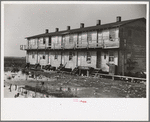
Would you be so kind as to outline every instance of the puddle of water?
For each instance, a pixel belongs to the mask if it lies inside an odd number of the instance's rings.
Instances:
[[[75,86],[62,86],[64,87],[56,86],[49,86],[51,85],[45,87],[48,89],[51,93],[51,91],[55,91],[53,95],[48,95],[48,97],[61,97],[65,96],[65,97],[69,96],[67,97],[74,97],[72,96],[79,97],[88,97],[93,96],[95,90],[94,89],[94,88],[81,87]],[[8,81],[23,81],[27,80],[38,81],[36,80],[41,81],[52,81],[53,79],[45,77],[46,76],[40,76],[36,78],[29,77],[31,76],[29,75],[23,74],[20,70],[18,73],[14,73],[10,71],[4,73],[4,80],[6,81],[10,80]],[[34,97],[32,96],[35,96],[35,92],[31,91],[29,91],[29,96],[27,97],[32,98]],[[43,97],[43,99],[46,95],[44,97],[44,95],[40,93],[36,93],[40,95],[36,95],[36,97]],[[15,89],[15,85],[12,85],[12,90],[14,90]],[[57,94],[58,91],[62,91],[63,92],[62,96],[61,95],[61,93],[59,93]],[[12,79],[7,79],[10,77]]]

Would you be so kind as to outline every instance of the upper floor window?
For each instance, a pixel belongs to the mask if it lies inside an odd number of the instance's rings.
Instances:
[[[87,37],[88,41],[91,42],[92,42],[92,32],[88,32]]]
[[[112,41],[116,38],[116,29],[110,29],[109,32],[109,40]]]
[[[69,43],[73,43],[73,34],[71,34],[69,39]]]
[[[91,56],[90,52],[87,52],[87,56],[86,61],[89,63],[91,63]]]
[[[43,38],[43,44],[47,43],[46,42],[46,38]]]
[[[115,52],[111,51],[109,53],[109,62],[114,62],[114,53]]]
[[[45,55],[43,55],[43,59],[45,59]]]

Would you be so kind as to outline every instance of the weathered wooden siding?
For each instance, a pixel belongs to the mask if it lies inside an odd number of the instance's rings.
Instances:
[[[41,65],[47,65],[48,63],[48,54],[46,52],[42,51],[41,51],[39,52],[38,53],[38,63]],[[45,59],[43,59],[43,56],[45,56]]]
[[[77,34],[71,34],[69,35],[65,35],[63,38],[63,48],[67,49],[71,49],[75,47],[77,42]]]
[[[60,49],[61,48],[61,44],[62,38],[61,36],[53,36],[52,38],[51,36],[52,44],[52,48],[55,49]]]
[[[112,28],[114,29],[105,30],[104,29],[102,33],[103,37],[104,48],[119,48],[119,29],[117,28]]]
[[[59,51],[54,51],[56,52],[53,51],[51,52],[49,52],[49,57],[50,63],[51,65],[56,67],[56,68],[60,66],[61,62],[61,52]],[[57,59],[55,59],[55,53],[57,55]]]
[[[119,67],[121,73],[124,70],[125,73],[132,72],[146,71],[146,23],[141,20],[139,20],[126,25],[120,28],[121,47],[120,54],[119,58],[120,57],[119,61],[120,63]],[[135,67],[132,69],[129,68],[129,64],[126,62],[130,59],[132,62],[136,62],[136,64],[131,66]],[[124,58],[124,61],[120,59]],[[126,41],[126,45],[125,47],[125,43]]]
[[[114,55],[114,61],[112,62],[109,61],[109,52],[112,52],[112,50],[107,51],[105,50],[106,51],[102,50],[101,53],[101,67],[102,71],[110,72],[109,71],[109,66],[106,64],[109,63],[114,64],[118,66],[118,51],[117,50],[113,51]]]
[[[28,62],[31,64],[36,64],[37,62],[37,55],[35,51],[30,51],[28,54]],[[35,57],[32,56],[33,54],[34,56]]]
[[[69,60],[69,54],[69,50],[68,52],[62,52],[62,64],[66,64],[66,68],[69,68],[74,69],[76,67],[77,59],[77,52],[76,51],[70,51],[70,52],[74,53],[73,54],[73,56],[71,60]]]
[[[28,45],[28,48],[32,49],[36,49],[37,47],[37,38],[33,39],[28,40],[28,44],[27,42]]]
[[[78,66],[87,66],[91,67],[96,68],[96,64],[97,60],[96,62],[97,58],[97,52],[95,51],[83,51],[81,52],[82,51],[78,52]],[[91,63],[87,62],[86,58],[87,60],[87,52],[90,52],[91,56]]]
[[[96,47],[97,43],[97,31],[90,31],[92,32],[88,32],[88,39],[89,47],[93,47],[91,48]]]

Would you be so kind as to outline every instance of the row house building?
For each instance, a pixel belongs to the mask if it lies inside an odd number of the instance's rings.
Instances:
[[[33,36],[26,37],[27,45],[21,45],[21,49],[26,51],[26,62],[33,65],[37,64],[44,65],[49,65],[53,66],[57,68],[62,64],[67,68],[73,69],[78,66],[83,66],[96,68],[100,69],[105,72],[109,72],[109,64],[113,64],[113,65],[117,66],[116,74],[120,74],[124,75],[124,73],[131,72],[146,71],[146,18],[140,18],[129,20],[122,21],[120,16],[116,16],[116,22],[105,24],[101,24],[101,20],[97,20],[96,25],[89,27],[84,27],[84,23],[80,23],[80,28],[75,29],[71,29],[70,26],[67,26],[67,30],[59,31],[59,28],[56,28],[55,32],[49,32],[46,28],[45,33]]]

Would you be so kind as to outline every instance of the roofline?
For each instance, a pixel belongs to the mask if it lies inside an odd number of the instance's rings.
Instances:
[[[24,38],[27,39],[36,38],[41,37],[45,37],[59,35],[64,35],[66,34],[61,34],[66,32],[70,33],[72,32],[74,33],[83,32],[84,30],[89,28],[89,30],[94,30],[107,29],[105,28],[107,27],[103,27],[101,26],[106,26],[107,24],[108,27],[107,28],[111,28],[123,26],[127,24],[131,23],[138,20],[147,20],[143,17],[141,18],[133,19],[129,20],[125,20],[120,22],[120,26],[118,22],[109,23],[100,25],[92,26],[81,28],[77,28],[68,30],[64,30],[56,32],[46,33],[36,35]],[[108,26],[112,24],[113,24],[115,25],[110,27]],[[102,27],[102,28],[97,29],[99,28],[97,27]],[[122,22],[126,22],[127,23],[122,23]],[[98,28],[93,28],[96,27]],[[72,31],[76,31],[74,32]]]

